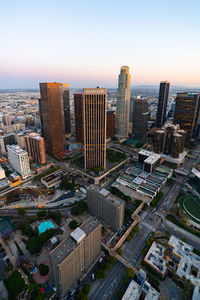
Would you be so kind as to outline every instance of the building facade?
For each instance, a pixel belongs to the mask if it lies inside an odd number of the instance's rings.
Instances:
[[[84,163],[85,169],[89,169],[98,167],[102,167],[106,169],[106,123],[107,93],[107,89],[101,88],[95,88],[91,89],[83,89],[83,104],[84,126]]]
[[[7,126],[11,125],[11,118],[9,114],[3,114],[2,120],[4,125]]]
[[[22,179],[24,179],[30,176],[30,166],[29,162],[28,153],[22,149],[18,146],[14,145],[8,145],[7,147],[8,151],[8,155],[9,161],[12,167],[21,175]]]
[[[32,133],[26,136],[25,137],[26,148],[28,152],[28,155],[31,160],[40,164],[45,164],[46,162],[46,158],[45,147],[44,138],[35,133]]]
[[[59,83],[53,82],[55,83],[40,83],[40,92],[41,96],[40,105],[42,117],[44,136],[45,141],[46,151],[53,155],[55,155],[60,152],[64,151],[64,139],[65,133],[64,120],[63,97],[62,90]]]
[[[120,230],[123,225],[124,221],[124,210],[125,208],[124,201],[117,197],[113,195],[108,191],[107,190],[96,185],[93,184],[88,187],[87,192],[88,207],[89,211],[93,214],[98,218],[102,220],[108,225],[115,230]]]
[[[138,139],[141,141],[145,141],[146,139],[148,128],[148,106],[147,99],[140,99],[134,98],[133,107],[132,127],[132,135],[134,139]]]
[[[113,138],[115,134],[115,115],[114,111],[107,111],[107,125],[106,136],[109,137]]]
[[[0,146],[1,152],[2,154],[6,154],[7,153],[7,149],[6,147],[7,145],[11,145],[16,144],[15,134],[11,133],[9,134],[0,136]]]
[[[198,121],[199,113],[199,102],[200,94],[198,93],[177,93],[175,110],[174,117],[174,124],[179,124],[181,129],[185,130],[186,132],[186,143],[189,144],[192,138],[196,136],[197,130]]]
[[[63,99],[64,115],[65,130],[65,134],[70,134],[71,132],[71,125],[70,108],[70,101],[69,88],[69,84],[61,84],[61,88],[63,89]]]
[[[161,127],[163,126],[166,120],[166,115],[168,100],[169,95],[169,91],[170,83],[167,81],[165,81],[160,83],[159,95],[158,104],[156,120],[156,127],[160,128]]]
[[[75,126],[76,142],[78,143],[82,143],[83,146],[84,144],[84,125],[83,108],[83,94],[76,94],[78,93],[74,94],[74,101],[75,119]]]
[[[90,217],[79,227],[71,233],[69,237],[59,244],[56,248],[51,251],[50,256],[50,260],[52,279],[57,289],[58,293],[62,296],[66,295],[70,287],[72,287],[85,273],[88,268],[95,260],[101,252],[101,225],[99,221],[94,217]]]
[[[127,137],[128,135],[129,127],[130,107],[130,98],[131,94],[130,81],[129,67],[128,66],[125,66],[121,67],[120,72],[118,79],[117,103],[116,112],[116,126],[115,133],[116,137],[120,138]]]

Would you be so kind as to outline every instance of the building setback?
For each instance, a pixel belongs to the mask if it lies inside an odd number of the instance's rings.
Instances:
[[[157,112],[156,123],[156,127],[160,128],[161,127],[163,126],[166,120],[166,115],[167,105],[168,101],[169,93],[170,82],[166,81],[160,83],[159,95],[158,104]]]
[[[145,141],[146,139],[148,127],[148,106],[147,99],[140,99],[134,98],[133,106],[132,129],[132,135],[134,139],[138,139],[141,141]]]
[[[122,66],[120,70],[120,73],[118,79],[117,103],[116,112],[116,128],[115,133],[118,138],[127,137],[128,135],[129,128],[130,108],[130,95],[131,97],[130,80],[129,67],[127,66]]]
[[[197,127],[199,111],[199,93],[177,93],[175,110],[174,117],[174,124],[179,124],[181,129],[185,130],[186,132],[186,143],[189,144],[191,139],[192,138],[196,136],[197,131]]]
[[[70,103],[69,88],[69,84],[61,84],[61,88],[63,89],[63,99],[64,115],[65,130],[65,134],[70,134],[71,132],[71,128],[70,107]]]
[[[27,149],[29,157],[31,160],[40,164],[45,164],[46,162],[46,158],[45,147],[44,138],[35,133],[32,133],[26,136],[25,137],[26,149]]]
[[[30,166],[29,162],[28,153],[16,145],[8,145],[7,147],[8,151],[8,155],[9,161],[11,165],[21,176],[24,179],[30,176]]]
[[[60,152],[64,151],[64,138],[65,134],[64,123],[63,97],[63,94],[59,83],[53,82],[55,83],[40,83],[40,92],[41,96],[40,105],[42,117],[44,136],[45,141],[46,151],[53,155],[55,155]]]
[[[113,138],[115,134],[115,115],[114,111],[107,111],[107,128],[106,133],[107,137],[109,137]]]
[[[103,88],[96,88],[91,89],[83,89],[83,104],[84,126],[84,163],[85,169],[89,169],[99,167],[104,167],[106,170],[106,118],[107,96],[107,89]]]
[[[75,126],[76,142],[84,144],[84,125],[83,108],[83,94],[74,94],[74,100],[75,118]]]
[[[124,201],[117,197],[113,195],[108,191],[105,189],[100,187],[93,184],[88,187],[87,191],[88,207],[89,211],[92,213],[98,218],[102,220],[108,225],[112,228],[118,231],[123,226],[124,220],[124,207],[125,209]]]
[[[57,289],[59,294],[63,296],[68,292],[69,288],[73,286],[81,277],[98,256],[101,251],[101,225],[99,221],[94,217],[90,217],[79,227],[70,234],[70,236],[61,243],[54,249],[51,251],[50,256],[51,273],[52,279]]]

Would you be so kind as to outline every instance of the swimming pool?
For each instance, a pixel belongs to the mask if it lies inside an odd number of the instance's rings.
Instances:
[[[41,222],[39,226],[38,227],[39,234],[44,233],[46,230],[54,228],[56,226],[49,220],[47,221]]]

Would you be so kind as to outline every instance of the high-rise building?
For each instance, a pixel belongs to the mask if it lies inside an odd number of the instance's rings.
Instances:
[[[186,143],[189,144],[191,139],[192,138],[196,136],[198,119],[199,113],[199,102],[200,94],[198,93],[177,93],[175,110],[174,117],[174,124],[179,124],[181,129],[185,130],[186,132]]]
[[[9,161],[11,165],[21,176],[24,179],[30,176],[30,166],[29,162],[28,153],[22,149],[17,145],[8,145],[7,148]]]
[[[78,93],[74,94],[74,100],[75,118],[75,126],[76,142],[84,144],[84,125],[83,108],[83,94],[76,94]]]
[[[113,195],[107,190],[96,185],[93,184],[88,187],[87,192],[87,199],[88,207],[89,211],[93,214],[98,218],[102,220],[113,229],[118,231],[123,226],[124,220],[124,210],[125,206],[124,201],[117,197]]]
[[[102,167],[106,168],[106,119],[107,97],[107,89],[103,88],[95,88],[91,89],[83,89],[83,104],[84,126],[84,161],[85,169],[89,169],[98,167]]]
[[[11,119],[10,114],[3,114],[2,120],[4,125],[8,125],[6,126],[11,125]]]
[[[85,273],[86,271],[95,260],[101,252],[101,225],[99,221],[94,217],[90,217],[79,227],[72,232],[69,237],[59,244],[56,248],[51,251],[50,256],[50,260],[52,279],[57,289],[58,293],[62,296],[66,295],[70,287],[76,284],[77,280],[81,278]]]
[[[61,86],[63,90],[63,97],[64,113],[65,130],[65,134],[70,134],[71,132],[71,126],[70,109],[70,101],[69,88],[69,84],[61,84]]]
[[[46,162],[46,158],[45,147],[44,138],[35,133],[30,133],[29,135],[25,136],[26,150],[27,148],[29,158],[33,161],[38,163],[41,164],[45,164]]]
[[[128,66],[125,66],[121,67],[120,72],[118,79],[117,103],[116,112],[116,128],[115,133],[117,138],[128,137],[129,125],[130,97],[131,95],[130,83],[130,79],[129,68]]]
[[[14,133],[10,133],[10,134],[0,136],[0,146],[1,152],[2,154],[6,154],[7,152],[6,146],[9,145],[17,144],[16,143],[15,135]]]
[[[109,137],[113,138],[115,134],[115,115],[114,111],[107,111],[107,128],[106,133],[107,137]]]
[[[42,116],[44,135],[46,150],[48,153],[55,155],[60,152],[64,151],[64,138],[65,134],[64,121],[63,96],[63,92],[59,83],[53,82],[55,83],[40,83],[40,90],[41,98],[40,103]]]
[[[23,133],[20,133],[16,134],[16,140],[18,146],[19,144],[20,148],[25,149],[25,135]]]
[[[184,150],[186,132],[184,130],[180,130],[180,129],[179,125],[175,125],[170,123],[163,125],[162,129],[155,131],[154,136],[154,151],[157,153],[162,153],[170,156],[174,158],[179,158],[180,152],[181,154]]]
[[[163,126],[166,120],[167,103],[168,103],[169,92],[170,82],[166,81],[160,83],[159,95],[158,102],[157,114],[156,121],[156,127],[160,128],[161,127]]]
[[[135,98],[133,104],[132,131],[132,135],[134,139],[138,139],[141,141],[145,141],[146,139],[148,127],[148,106],[147,99],[145,99]]]
[[[41,132],[42,136],[44,136],[44,132],[43,117],[42,112],[41,99],[38,99],[39,109],[40,118]]]

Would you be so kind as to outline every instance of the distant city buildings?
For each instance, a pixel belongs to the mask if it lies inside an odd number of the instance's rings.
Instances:
[[[198,119],[199,115],[199,102],[200,94],[198,93],[177,93],[175,110],[174,117],[174,124],[179,124],[181,129],[185,130],[186,132],[186,141],[187,145],[190,143],[191,139],[195,137],[197,132]]]
[[[50,256],[50,260],[52,279],[57,289],[59,294],[63,296],[68,292],[69,288],[76,284],[77,280],[81,278],[85,273],[101,252],[101,225],[99,221],[94,217],[90,217],[76,229],[71,233],[69,237],[59,244],[56,248],[51,251]]]
[[[83,94],[79,93],[80,94],[75,93],[74,96],[74,100],[75,118],[75,128],[76,142],[78,143],[82,143],[83,146],[84,144],[84,124],[83,107]]]
[[[9,161],[14,170],[15,170],[21,175],[22,179],[24,179],[30,176],[30,166],[29,162],[28,153],[22,149],[17,145],[8,145],[7,147],[8,151],[8,155]]]
[[[64,120],[63,97],[63,93],[61,88],[60,83],[55,82],[53,83],[40,83],[40,92],[41,96],[40,105],[43,127],[45,143],[46,147],[46,151],[53,155],[55,155],[60,152],[64,151],[64,143],[65,129]]]
[[[132,126],[132,135],[134,139],[137,139],[144,142],[146,139],[148,127],[148,106],[147,99],[135,98],[134,97],[133,103],[133,107]]]
[[[88,187],[87,192],[87,199],[88,207],[89,211],[108,225],[115,230],[120,230],[123,225],[124,221],[124,212],[125,206],[124,201],[117,197],[113,195],[107,190],[98,186],[93,184]]]
[[[155,131],[154,136],[154,152],[158,153],[162,153],[170,156],[174,158],[179,158],[179,156],[184,150],[186,132],[183,130],[181,130],[179,125],[175,125],[170,123],[164,125],[162,129]]]
[[[66,135],[71,133],[71,122],[70,117],[71,119],[70,114],[70,103],[69,88],[69,84],[61,84],[61,87],[63,91],[62,90],[63,94],[63,99],[64,115],[65,131],[65,133]]]
[[[115,134],[115,112],[113,111],[107,111],[107,123],[106,136],[109,137],[113,138]]]
[[[95,168],[102,167],[106,170],[106,118],[107,96],[107,90],[103,88],[95,88],[91,89],[83,89],[83,104],[84,126],[84,163],[85,169],[90,169]]]
[[[2,120],[4,125],[11,125],[11,118],[9,114],[3,114]]]
[[[116,112],[116,128],[115,133],[116,137],[120,138],[127,137],[128,135],[129,128],[130,108],[130,95],[131,97],[130,80],[129,68],[128,66],[125,66],[121,67],[120,72],[118,79],[117,103]]]
[[[163,126],[166,120],[167,102],[168,104],[169,91],[170,83],[167,81],[163,81],[165,82],[161,82],[160,85],[159,93],[158,104],[156,120],[156,127],[160,128],[161,127]]]
[[[15,138],[15,134],[14,133],[10,133],[10,134],[0,136],[0,146],[1,152],[2,154],[6,154],[7,153],[7,149],[6,147],[7,145],[11,145],[16,144]]]
[[[25,136],[26,150],[27,148],[29,158],[34,162],[36,162],[40,164],[45,164],[46,162],[46,158],[45,147],[44,138],[43,138],[39,135],[35,133],[30,133],[30,134]]]

